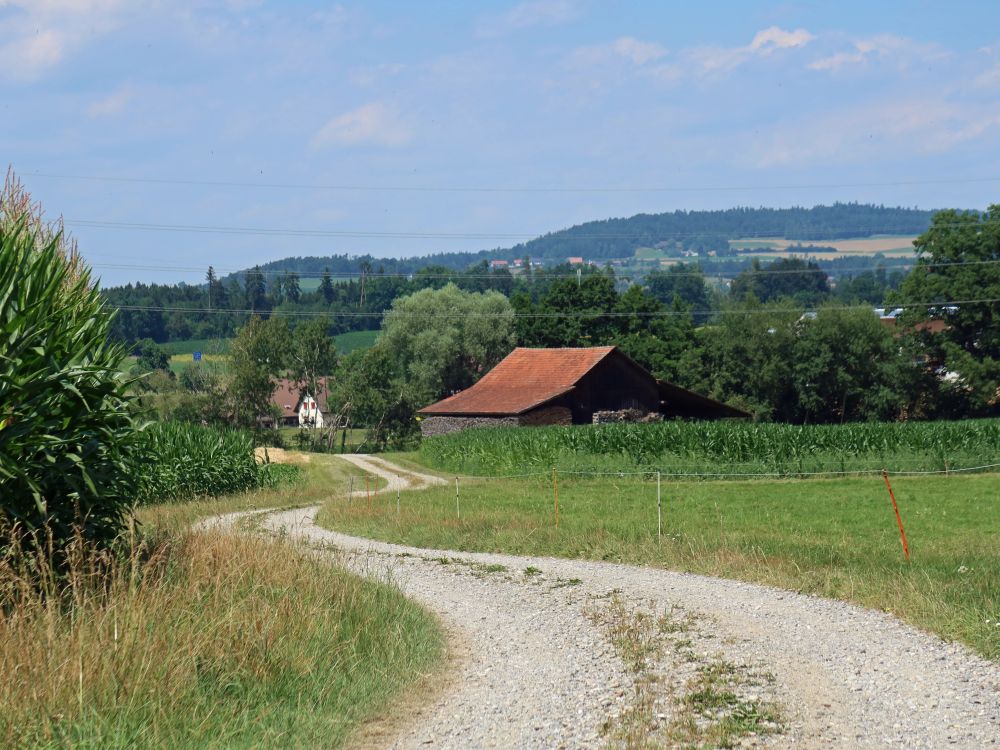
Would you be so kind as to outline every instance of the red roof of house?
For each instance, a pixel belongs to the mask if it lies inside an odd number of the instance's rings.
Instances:
[[[421,409],[419,413],[429,415],[468,414],[483,415],[517,415],[541,405],[571,390],[581,378],[614,350],[613,346],[600,347],[547,349],[517,348],[469,389]]]
[[[298,417],[298,407],[301,401],[299,386],[295,381],[288,379],[277,379],[276,387],[271,400],[274,405],[281,409],[283,418]],[[319,393],[314,396],[317,400],[321,411],[327,411],[327,378],[321,377],[317,382]]]

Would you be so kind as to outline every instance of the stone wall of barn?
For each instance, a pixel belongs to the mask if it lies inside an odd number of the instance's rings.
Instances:
[[[572,413],[569,408],[561,406],[552,406],[540,408],[519,416],[488,417],[482,416],[430,416],[423,419],[420,424],[422,437],[430,437],[448,434],[469,429],[508,426],[572,425]]]
[[[468,429],[507,426],[518,426],[518,420],[517,416],[503,417],[491,417],[473,416],[469,417],[453,416],[430,416],[423,419],[420,424],[421,432],[423,437],[430,437],[448,434]]]

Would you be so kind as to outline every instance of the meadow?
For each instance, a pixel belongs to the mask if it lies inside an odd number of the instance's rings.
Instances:
[[[482,475],[518,474],[549,469],[595,471],[647,471],[677,477],[705,474],[710,478],[738,478],[745,475],[796,476],[820,472],[853,473],[880,471],[945,471],[1000,462],[1000,420],[969,420],[950,422],[856,423],[841,425],[800,425],[742,422],[693,422],[669,421],[652,424],[611,424],[594,426],[480,429],[422,440],[419,459],[427,466],[449,472]]]
[[[656,480],[640,475],[585,477],[548,472],[520,479],[459,478],[457,499],[454,484],[403,494],[398,514],[394,497],[377,501],[371,508],[331,496],[318,518],[328,528],[386,541],[430,548],[581,558],[644,565],[745,580],[848,601],[890,612],[914,625],[969,645],[989,659],[1000,660],[1000,547],[995,543],[1000,526],[1000,474],[900,477],[892,480],[908,539],[911,561],[905,560],[893,509],[881,476],[801,480],[716,481],[663,481],[658,515]]]
[[[385,713],[392,697],[422,681],[441,661],[445,641],[435,620],[389,584],[360,578],[283,540],[215,530],[192,532],[191,523],[221,513],[314,504],[360,481],[363,471],[326,455],[298,457],[298,482],[230,494],[142,506],[115,552],[76,548],[67,571],[52,571],[45,556],[0,556],[0,747],[190,747],[207,748],[342,746],[368,718]]]

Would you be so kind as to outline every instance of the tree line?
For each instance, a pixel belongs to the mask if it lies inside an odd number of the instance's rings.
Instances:
[[[887,297],[904,310],[891,327],[866,304],[846,304],[831,295],[824,273],[806,262],[782,261],[784,274],[761,275],[751,269],[733,281],[734,293],[718,302],[693,264],[651,277],[645,285],[620,286],[612,270],[590,268],[576,276],[550,274],[527,286],[506,277],[504,290],[487,288],[496,280],[488,275],[472,275],[469,289],[443,279],[391,300],[375,346],[339,358],[324,343],[330,321],[319,318],[292,329],[284,317],[254,318],[235,336],[234,352],[247,350],[249,338],[270,330],[270,340],[327,352],[317,369],[333,375],[330,410],[349,417],[351,424],[372,427],[376,444],[404,440],[416,430],[415,410],[471,385],[517,345],[543,347],[615,345],[656,376],[748,410],[759,420],[806,423],[974,417],[998,414],[1000,390],[1000,206],[981,214],[942,211],[916,243],[917,265]],[[265,403],[251,396],[244,375],[255,367],[262,394],[280,373],[303,376],[289,357],[259,352],[252,356],[233,355],[230,403]],[[255,417],[253,408],[241,416],[249,423]]]

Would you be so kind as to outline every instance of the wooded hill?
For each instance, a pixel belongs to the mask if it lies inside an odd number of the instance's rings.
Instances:
[[[442,253],[410,258],[376,258],[372,256],[343,254],[326,256],[290,257],[260,265],[264,272],[282,271],[318,275],[328,269],[332,274],[357,273],[362,262],[387,273],[412,273],[431,264],[459,271],[486,258],[511,260],[527,256],[539,260],[560,262],[571,256],[579,256],[589,260],[607,260],[633,257],[636,248],[670,244],[686,249],[727,250],[729,240],[758,237],[780,237],[805,243],[884,234],[920,234],[929,226],[933,211],[855,203],[836,203],[830,206],[798,207],[776,209],[746,207],[712,211],[678,211],[593,221],[550,233],[512,247],[469,252]]]

